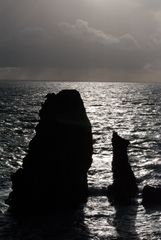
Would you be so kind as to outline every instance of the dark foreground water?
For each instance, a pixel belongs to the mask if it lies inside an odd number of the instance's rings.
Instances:
[[[71,88],[79,90],[84,101],[87,113],[93,127],[94,146],[93,163],[89,173],[89,183],[90,189],[99,189],[107,186],[112,182],[111,166],[112,154],[111,139],[113,130],[117,131],[122,136],[128,138],[131,142],[129,149],[129,155],[132,166],[141,190],[145,184],[157,185],[161,184],[161,98],[161,85],[143,84],[101,83],[69,83],[13,81],[1,81],[0,84],[0,211],[0,239],[11,240],[32,240],[52,239],[61,240],[73,240],[78,239],[82,240],[113,239],[161,239],[161,208],[147,210],[140,204],[141,200],[141,196],[139,196],[137,202],[130,206],[115,207],[110,205],[106,196],[90,196],[85,207],[72,214],[66,213],[58,213],[53,216],[45,216],[20,219],[12,216],[6,212],[7,208],[3,200],[7,198],[11,186],[10,179],[10,174],[15,171],[21,164],[29,143],[34,134],[34,128],[38,120],[38,113],[45,96],[48,92],[57,92],[62,89]]]

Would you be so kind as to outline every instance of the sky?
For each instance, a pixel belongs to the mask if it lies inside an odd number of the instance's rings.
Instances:
[[[102,81],[157,82],[161,82],[161,0],[56,0],[0,0],[0,79],[17,79],[71,81]]]

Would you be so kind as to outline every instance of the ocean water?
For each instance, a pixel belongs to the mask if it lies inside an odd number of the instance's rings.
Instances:
[[[90,196],[86,205],[73,214],[68,214],[58,213],[53,216],[47,216],[27,218],[16,218],[7,212],[7,206],[4,202],[8,195],[11,187],[10,174],[20,167],[27,150],[29,142],[35,134],[34,130],[39,118],[38,113],[41,106],[45,99],[45,95],[50,92],[57,92],[63,89],[77,89],[80,93],[85,105],[88,116],[91,122],[94,141],[93,163],[88,175],[89,188],[98,190],[107,187],[112,181],[111,165],[112,153],[111,139],[113,130],[117,131],[121,136],[130,140],[129,152],[128,152],[131,165],[139,184],[140,192],[144,185],[148,184],[155,185],[161,185],[161,85],[157,84],[97,83],[60,83],[43,81],[39,82],[33,81],[0,81],[0,239],[9,240],[32,240],[50,239],[63,240],[73,240],[78,239],[82,240],[113,239],[131,239],[135,240],[144,239],[161,239],[161,208],[145,209],[141,204],[141,192],[137,200],[133,205],[127,206],[111,206],[107,197],[100,194],[96,196]]]

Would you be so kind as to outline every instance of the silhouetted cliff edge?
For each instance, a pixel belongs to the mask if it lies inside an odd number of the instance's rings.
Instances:
[[[56,94],[48,94],[46,99],[39,113],[40,120],[36,128],[36,134],[30,142],[28,152],[23,161],[22,168],[18,169],[11,177],[12,183],[12,190],[6,202],[7,202],[12,210],[19,211],[46,211],[58,208],[66,209],[75,207],[81,203],[84,203],[87,199],[88,193],[87,174],[92,162],[92,154],[93,150],[91,125],[86,113],[82,100],[78,91],[74,90],[64,90]]]

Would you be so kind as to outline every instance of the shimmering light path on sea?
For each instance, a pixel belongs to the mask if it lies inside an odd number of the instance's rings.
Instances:
[[[6,207],[4,200],[8,194],[10,186],[10,173],[15,171],[22,164],[22,160],[25,155],[28,145],[34,134],[34,128],[39,118],[38,113],[45,96],[48,92],[57,92],[62,89],[73,88],[79,90],[83,99],[87,113],[92,124],[94,143],[93,163],[89,173],[89,185],[91,189],[107,187],[112,182],[111,165],[112,155],[111,138],[113,130],[117,131],[121,136],[129,139],[131,143],[129,147],[129,158],[140,187],[140,189],[146,184],[161,184],[161,125],[160,121],[161,117],[161,85],[143,84],[107,83],[68,83],[13,81],[0,81],[0,174],[0,206],[1,210],[0,219],[0,238],[6,240],[13,239],[58,239],[56,240],[69,239],[93,240],[102,239],[161,239],[161,209],[152,209],[148,211],[140,204],[141,200],[140,194],[138,200],[134,205],[130,206],[115,207],[110,205],[106,196],[91,196],[88,201],[84,209],[84,214],[77,213],[72,217],[53,216],[40,219],[35,218],[31,220],[19,221],[5,213]]]

